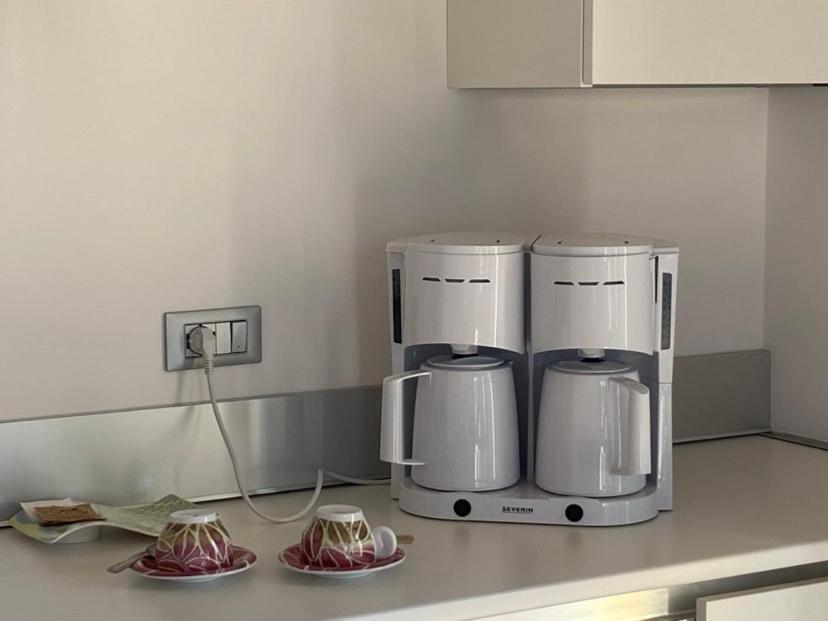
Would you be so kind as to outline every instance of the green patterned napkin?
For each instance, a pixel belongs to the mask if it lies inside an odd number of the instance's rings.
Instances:
[[[174,495],[170,494],[152,503],[119,507],[110,506],[92,503],[93,508],[106,520],[77,523],[59,526],[41,526],[21,510],[9,521],[10,525],[21,533],[45,543],[53,544],[67,536],[84,528],[105,526],[119,528],[153,537],[157,537],[165,526],[170,513],[180,510],[193,508],[198,505]]]

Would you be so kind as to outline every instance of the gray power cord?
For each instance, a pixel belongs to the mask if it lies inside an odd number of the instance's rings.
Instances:
[[[353,478],[330,471],[321,469],[317,469],[317,478],[313,494],[309,502],[299,513],[286,517],[275,517],[264,514],[256,507],[247,492],[247,486],[239,464],[236,452],[221,415],[219,406],[214,395],[212,380],[215,343],[215,336],[211,330],[201,325],[190,332],[187,344],[191,350],[201,355],[204,361],[204,369],[208,391],[215,419],[227,449],[239,491],[244,501],[253,513],[265,520],[274,523],[284,523],[298,520],[307,514],[317,502],[323,486],[325,476],[347,483],[362,485],[386,485],[390,483],[390,479],[377,479],[379,480]]]

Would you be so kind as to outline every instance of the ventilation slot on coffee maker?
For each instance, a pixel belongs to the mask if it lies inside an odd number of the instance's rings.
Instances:
[[[440,279],[435,277],[423,277],[422,280],[428,282],[440,282]]]
[[[448,283],[462,283],[466,281],[463,279],[451,278],[447,278],[444,280]]]
[[[488,279],[470,279],[468,282],[471,284],[490,284],[491,281]]]
[[[603,284],[606,286],[610,286],[623,285],[626,283],[625,282],[621,280],[617,280],[615,281],[605,281]]]
[[[583,286],[596,286],[600,284],[598,281],[579,281],[578,285]]]
[[[574,283],[570,281],[556,281],[555,280],[554,285],[561,285],[570,286],[574,286]]]

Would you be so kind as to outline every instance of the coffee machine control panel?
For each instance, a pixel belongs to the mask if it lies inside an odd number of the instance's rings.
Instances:
[[[661,350],[667,350],[672,348],[672,304],[673,282],[673,274],[665,272],[662,276],[662,298],[661,321],[661,331],[660,346]]]

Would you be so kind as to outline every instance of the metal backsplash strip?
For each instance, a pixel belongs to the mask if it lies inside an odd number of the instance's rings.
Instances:
[[[238,495],[227,455],[208,404],[203,404],[0,423],[0,520],[5,520],[17,511],[19,501],[70,496],[115,505],[130,504],[153,500],[171,492],[187,498],[200,499]],[[283,395],[222,403],[222,411],[252,489],[265,492],[311,487],[316,480],[316,468],[322,467],[353,476],[370,478],[386,476],[389,468],[379,460],[380,387],[367,387]],[[674,393],[674,427],[676,441],[769,430],[770,355],[766,351],[741,352],[676,358]]]
[[[0,520],[6,520],[18,510],[20,501],[70,496],[113,505],[125,505],[154,500],[171,492],[194,500],[238,495],[229,460],[209,404],[43,419],[0,424]],[[374,387],[295,394],[221,403],[222,413],[252,490],[271,491],[313,487],[318,467],[357,477],[372,478],[388,476],[389,468],[379,460],[380,390]]]
[[[675,358],[673,397],[673,421],[674,439],[679,442],[700,439],[770,431],[771,353],[765,349],[740,352],[679,357]]]
[[[828,442],[820,440],[783,432],[772,432],[764,434],[767,437],[783,441],[828,451]]]

